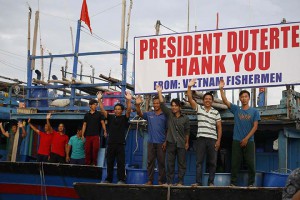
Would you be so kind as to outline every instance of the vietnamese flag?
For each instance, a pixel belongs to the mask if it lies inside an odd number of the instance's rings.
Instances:
[[[92,35],[92,30],[90,25],[90,21],[88,12],[88,8],[87,5],[86,0],[83,0],[81,12],[80,20],[86,23],[86,24],[89,28]]]

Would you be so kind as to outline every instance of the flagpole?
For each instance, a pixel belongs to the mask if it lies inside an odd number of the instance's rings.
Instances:
[[[75,80],[77,76],[77,72],[78,58],[79,48],[80,36],[81,20],[78,20],[77,26],[76,41],[75,45],[74,58],[73,69],[72,78]],[[73,106],[74,104],[75,98],[74,100],[75,94],[75,87],[74,89],[72,86],[71,91],[70,106]]]

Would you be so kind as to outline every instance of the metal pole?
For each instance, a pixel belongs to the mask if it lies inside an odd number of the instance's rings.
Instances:
[[[121,36],[120,45],[120,49],[124,49],[125,32],[125,23],[126,7],[126,0],[122,0],[122,11],[121,26]],[[124,60],[123,58],[124,54],[120,54],[120,65],[122,65],[122,63]]]
[[[39,11],[36,11],[35,16],[35,22],[34,31],[33,44],[32,55],[35,56],[36,54],[37,37],[38,25],[39,15]],[[35,59],[33,59],[32,62],[31,69],[34,70],[35,68]]]
[[[76,40],[74,56],[73,70],[72,77],[74,79],[76,79],[77,73],[78,57],[79,48],[80,36],[81,21],[79,20],[78,19],[77,27],[77,31]],[[74,98],[76,94],[75,93],[75,88],[73,87],[72,86],[71,91],[70,106],[74,106]]]
[[[51,57],[50,60],[49,70],[48,77],[48,82],[50,79],[51,74],[53,59],[53,57]],[[50,51],[49,53],[50,57],[52,55]]]
[[[122,70],[122,86],[121,84],[122,97],[124,97],[126,89],[127,77],[127,54],[128,42],[126,42],[126,47],[125,51],[126,50],[123,54]]]
[[[43,82],[45,78],[44,71],[44,60],[42,57],[41,62],[41,68],[42,80]],[[41,56],[45,55],[43,54],[44,50],[42,46],[42,45],[41,43],[40,45],[40,50]],[[40,39],[40,44],[41,42],[41,41]]]
[[[72,51],[74,54],[74,40],[73,42],[74,38],[73,40],[73,33],[71,25],[70,27],[71,37],[72,47]]]
[[[187,32],[189,32],[189,27],[190,21],[189,17],[190,19],[190,0],[188,0],[188,10],[187,23]]]
[[[217,11],[217,17],[216,26],[217,31],[219,27],[219,13]]]
[[[31,63],[30,54],[30,30],[31,26],[30,23],[32,11],[30,6],[28,5],[29,6],[28,19],[28,32],[27,55],[27,86],[31,87],[32,77]],[[29,99],[31,91],[31,89],[27,89],[26,99],[27,99],[25,103],[26,103],[26,107],[30,106],[29,105],[28,99]]]

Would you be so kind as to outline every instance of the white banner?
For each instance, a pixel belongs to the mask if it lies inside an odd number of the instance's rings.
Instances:
[[[196,78],[197,82],[193,89],[198,90],[217,90],[220,78],[225,80],[225,88],[245,88],[271,86],[277,86],[289,84],[300,84],[300,22],[296,23],[280,24],[252,27],[248,27],[219,30],[156,36],[135,37],[135,94],[156,93],[155,85],[160,84],[163,88],[163,92],[173,92],[186,91],[188,83],[192,78]]]

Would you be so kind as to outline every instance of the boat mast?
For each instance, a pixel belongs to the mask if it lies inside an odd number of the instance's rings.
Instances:
[[[39,17],[39,11],[36,11],[35,15],[35,19],[34,32],[32,52],[32,56],[36,56],[36,52],[37,38],[38,25]],[[35,68],[35,59],[33,59],[31,65],[31,69],[34,70]]]
[[[121,24],[121,36],[120,45],[120,49],[124,49],[125,32],[125,23],[126,7],[126,0],[122,0],[122,9]],[[120,54],[120,65],[122,65],[123,61],[123,54]]]
[[[27,3],[29,9],[28,16],[28,32],[27,55],[27,86],[31,86],[32,75],[31,68],[31,63],[30,50],[31,34],[30,30],[31,28],[31,22],[30,24],[31,18],[32,10],[29,4]],[[30,89],[28,89],[28,91],[26,95],[27,100],[28,99],[30,94]],[[28,106],[28,101],[26,101],[26,106]]]
[[[77,76],[77,72],[78,58],[79,48],[80,36],[81,20],[78,20],[77,27],[76,41],[75,45],[74,58],[73,68],[72,79],[74,79],[75,80]],[[71,91],[70,106],[74,106],[75,94],[76,96],[75,92],[77,90],[73,87],[72,86]]]

